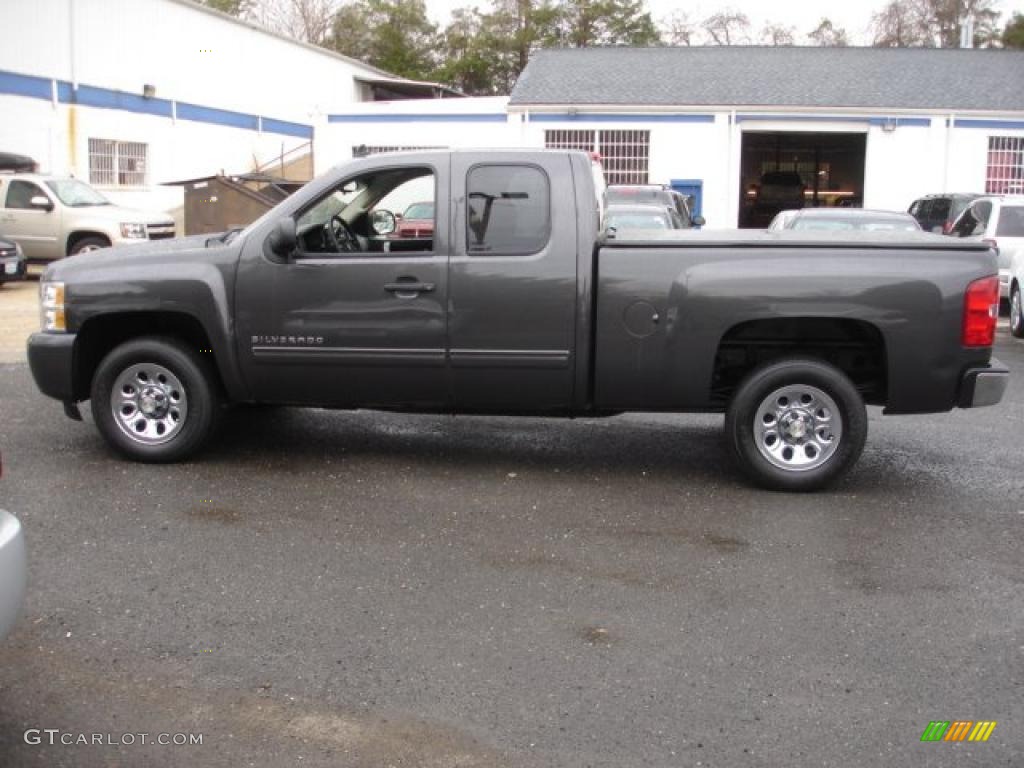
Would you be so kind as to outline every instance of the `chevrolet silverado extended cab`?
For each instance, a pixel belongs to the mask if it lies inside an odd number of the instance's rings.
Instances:
[[[994,252],[982,245],[913,232],[848,241],[811,233],[689,233],[603,237],[591,163],[586,154],[566,151],[496,150],[395,153],[356,160],[326,173],[240,232],[114,248],[67,259],[50,266],[41,281],[43,329],[29,340],[29,361],[37,385],[79,419],[77,403],[90,398],[94,421],[109,444],[132,459],[153,462],[175,461],[194,454],[210,435],[225,403],[258,403],[431,412],[590,416],[636,411],[724,411],[727,447],[751,479],[770,488],[807,491],[832,481],[857,460],[867,436],[866,404],[882,405],[891,414],[927,413],[997,403],[1007,386],[1008,370],[991,357],[999,293]],[[427,237],[396,237],[394,211],[427,200],[434,202],[434,226]]]

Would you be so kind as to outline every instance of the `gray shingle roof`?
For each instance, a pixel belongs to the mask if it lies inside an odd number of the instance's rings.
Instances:
[[[552,105],[715,106],[924,109],[1024,112],[1024,53],[994,50],[714,46],[710,47],[550,49],[536,52],[512,89],[511,106]]]

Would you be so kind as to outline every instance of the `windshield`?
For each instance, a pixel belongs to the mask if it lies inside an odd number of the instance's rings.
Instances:
[[[434,208],[433,203],[422,202],[411,205],[404,211],[403,218],[409,220],[433,219],[434,215]]]
[[[618,230],[643,229],[671,229],[668,215],[656,212],[649,213],[639,212],[607,212],[605,220],[606,227]]]
[[[81,207],[111,205],[109,201],[89,185],[74,179],[67,179],[63,180],[52,180],[44,182],[59,199],[65,205],[69,207]]]

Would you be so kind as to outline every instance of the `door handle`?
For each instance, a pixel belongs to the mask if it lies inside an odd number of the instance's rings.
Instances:
[[[398,294],[413,294],[425,292],[431,292],[435,290],[435,283],[426,283],[415,281],[400,281],[398,282],[388,283],[384,285],[385,290],[391,292]]]

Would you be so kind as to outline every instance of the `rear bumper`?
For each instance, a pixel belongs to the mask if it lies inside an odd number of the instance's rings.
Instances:
[[[14,624],[20,612],[24,595],[27,577],[27,558],[22,528],[17,518],[0,508],[0,639],[6,636]]]
[[[25,258],[4,258],[0,260],[0,283],[11,281],[19,281],[25,279],[27,270]]]
[[[968,369],[962,376],[958,406],[962,408],[968,408],[995,405],[1001,401],[1009,381],[1009,369],[993,357],[988,366]]]
[[[39,333],[31,334],[27,344],[28,360],[31,372],[38,388],[44,395],[66,402],[74,401],[74,354],[75,334],[63,333]]]

